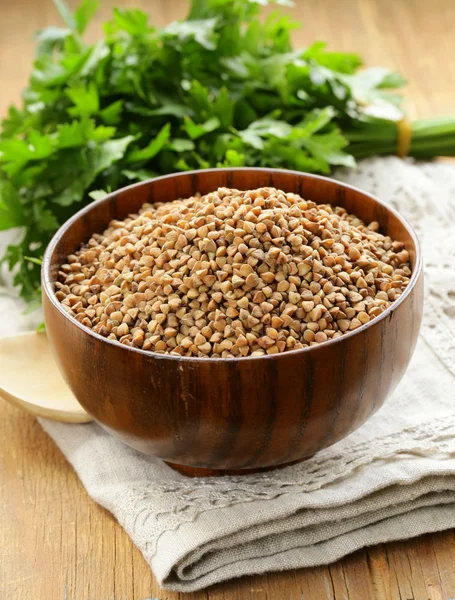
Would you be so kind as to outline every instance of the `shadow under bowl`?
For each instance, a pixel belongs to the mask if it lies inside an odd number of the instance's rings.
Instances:
[[[412,229],[397,212],[369,194],[334,180],[312,175],[284,170],[238,168],[205,170],[165,176],[124,188],[88,205],[60,228],[46,250],[42,270],[43,303],[47,333],[60,370],[78,401],[96,421],[115,436],[136,449],[168,461],[188,474],[210,474],[228,471],[260,470],[301,460],[342,439],[357,428],[380,407],[402,378],[414,350],[422,318],[423,296],[422,261],[418,241]],[[269,186],[300,194],[304,199],[341,206],[366,222],[378,221],[382,232],[403,243],[411,256],[412,279],[402,296],[378,317],[354,331],[319,345],[269,356],[222,359],[179,357],[135,349],[107,339],[82,326],[65,312],[55,296],[55,285],[60,264],[95,232],[102,232],[112,219],[122,219],[138,210],[146,202],[165,202],[215,190],[220,186],[243,190]]]

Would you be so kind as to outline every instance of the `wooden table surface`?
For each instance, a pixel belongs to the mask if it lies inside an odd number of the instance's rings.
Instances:
[[[360,551],[331,566],[244,578],[216,586],[200,593],[184,595],[160,590],[142,556],[113,517],[90,499],[65,459],[33,418],[0,401],[0,600],[176,600],[180,598],[196,600],[445,600],[455,597],[455,532],[451,531],[426,536],[406,542],[383,545]],[[305,25],[295,33],[296,43],[305,44],[315,39],[330,40],[331,48],[360,52],[368,65],[382,65],[397,68],[407,76],[409,83],[406,93],[411,117],[454,113],[455,51],[455,0],[296,0],[295,9],[285,9]],[[31,38],[35,29],[59,22],[51,0],[0,0],[0,115],[4,114],[10,102],[16,101],[29,73],[33,50]],[[154,23],[161,25],[184,15],[188,3],[183,0],[103,0],[96,21],[88,31],[93,40],[99,35],[101,21],[106,19],[113,5],[136,6],[148,10]]]

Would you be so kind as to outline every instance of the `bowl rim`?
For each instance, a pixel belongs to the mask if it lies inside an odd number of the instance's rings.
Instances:
[[[277,360],[303,353],[313,353],[342,342],[378,324],[392,315],[411,293],[421,275],[423,262],[420,243],[414,230],[408,222],[398,211],[375,196],[356,187],[332,178],[305,172],[284,169],[253,167],[224,167],[178,172],[161,176],[122,187],[87,205],[62,224],[53,236],[44,253],[41,272],[42,292],[63,317],[86,334],[98,340],[114,346],[119,349],[135,352],[154,359],[175,361],[204,362],[241,362],[272,359]],[[367,323],[337,338],[328,340],[317,345],[269,355],[224,358],[179,356],[151,351],[124,345],[116,340],[110,340],[84,326],[66,312],[56,297],[50,278],[50,271],[52,266],[51,257],[59,240],[71,225],[87,214],[97,205],[110,202],[112,198],[120,193],[140,187],[149,185],[153,181],[184,177],[200,176],[217,172],[235,172],[237,171],[247,171],[267,174],[278,173],[288,174],[310,180],[327,181],[336,186],[357,192],[383,207],[397,218],[406,229],[414,244],[416,254],[414,267],[409,284],[402,295],[395,301],[380,315]]]

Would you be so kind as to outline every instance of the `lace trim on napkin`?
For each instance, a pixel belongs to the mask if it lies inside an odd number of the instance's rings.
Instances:
[[[409,456],[429,457],[436,456],[443,458],[455,455],[455,417],[449,419],[445,418],[413,427],[376,439],[373,448],[370,441],[363,441],[355,445],[349,444],[349,451],[346,451],[344,441],[299,464],[274,471],[242,476],[199,478],[188,478],[175,474],[175,479],[163,483],[141,482],[141,486],[132,486],[128,493],[130,510],[125,511],[129,516],[127,528],[139,535],[146,524],[148,533],[146,542],[147,554],[154,555],[161,534],[169,530],[176,530],[184,522],[194,521],[202,512],[229,507],[242,503],[274,499],[287,494],[300,494],[320,489],[340,479],[347,477],[356,470],[380,461],[386,461]]]

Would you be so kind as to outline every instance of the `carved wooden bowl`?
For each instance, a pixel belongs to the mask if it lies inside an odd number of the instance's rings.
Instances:
[[[291,171],[247,168],[243,169],[217,169],[164,176],[119,190],[87,206],[62,226],[48,246],[44,259],[42,285],[46,328],[59,368],[77,399],[101,426],[132,447],[170,462],[189,474],[202,474],[231,470],[254,470],[286,464],[303,459],[347,436],[379,408],[401,379],[413,353],[421,323],[423,299],[422,261],[417,237],[405,220],[379,200],[359,190],[329,179]],[[59,265],[95,232],[102,232],[110,221],[136,212],[144,202],[169,201],[215,190],[220,186],[246,189],[273,186],[317,202],[340,205],[367,222],[378,220],[383,232],[404,243],[410,255],[413,272],[410,284],[400,298],[377,318],[354,331],[320,345],[268,356],[221,359],[178,357],[131,348],[106,339],[81,325],[64,311],[53,293]]]

